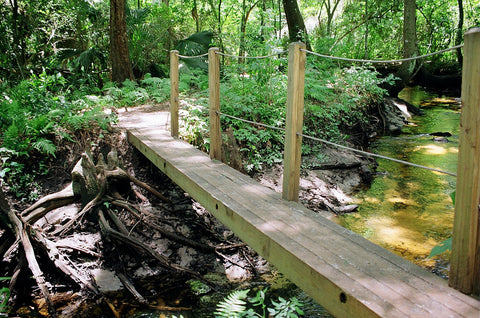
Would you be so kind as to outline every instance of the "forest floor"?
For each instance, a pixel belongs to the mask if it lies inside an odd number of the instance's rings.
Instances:
[[[119,112],[119,124],[110,133],[92,132],[79,137],[80,142],[63,145],[62,150],[52,163],[48,174],[36,180],[41,186],[41,196],[60,191],[71,182],[71,171],[87,145],[93,144],[92,153],[106,155],[112,148],[117,151],[122,167],[127,173],[152,186],[167,199],[163,200],[134,185],[132,189],[141,194],[133,199],[141,212],[141,220],[124,209],[117,209],[118,216],[127,227],[130,234],[144,243],[155,252],[167,257],[169,262],[186,271],[169,269],[152,257],[131,246],[120,244],[102,234],[101,228],[90,218],[85,218],[75,231],[64,236],[56,242],[68,259],[94,282],[97,293],[75,282],[55,268],[46,255],[38,252],[37,257],[46,279],[58,317],[86,317],[99,316],[109,313],[117,317],[128,316],[140,309],[171,312],[177,311],[186,317],[200,316],[202,310],[208,312],[233,289],[242,286],[246,288],[272,287],[272,277],[280,275],[265,260],[244,244],[227,228],[220,223],[207,211],[164,175],[125,140],[125,128],[132,124],[136,125],[145,120],[168,126],[168,114],[162,106],[145,106]],[[302,163],[302,171],[300,201],[314,211],[330,211],[332,216],[353,211],[357,207],[350,204],[352,194],[361,187],[369,184],[374,176],[376,166],[375,161],[335,149],[325,148],[323,157],[328,160],[320,162],[314,157],[306,157]],[[25,273],[12,290],[11,313],[20,316],[47,315],[48,309],[28,270],[24,269]],[[53,212],[35,224],[37,229],[47,231],[81,208],[80,202],[75,202]],[[256,173],[251,176],[264,185],[281,192],[282,178],[282,167],[277,165]],[[10,276],[20,257],[11,255],[0,263],[1,276]],[[21,201],[9,196],[10,206],[16,211],[22,211],[28,207]],[[310,317],[327,316],[316,308]],[[0,238],[7,237],[7,229],[0,229]],[[293,292],[294,287],[290,286],[287,293]],[[90,253],[82,253],[84,248]]]

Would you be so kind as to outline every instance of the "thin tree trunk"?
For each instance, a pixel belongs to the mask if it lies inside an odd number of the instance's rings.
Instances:
[[[368,9],[368,0],[365,0],[365,21],[366,19],[365,26],[365,37],[364,42],[365,40],[365,59],[368,59],[368,38],[369,28]]]
[[[459,20],[458,19],[457,31],[455,41],[455,45],[459,45],[462,43],[463,39],[463,31],[464,15],[463,4],[463,0],[458,0]],[[460,68],[463,64],[463,60],[462,49],[458,48],[456,52],[457,52],[457,59],[460,66]]]
[[[128,46],[126,22],[126,5],[125,0],[110,0],[110,56],[112,67],[111,77],[113,82],[121,83],[127,79],[133,80],[134,78],[130,61]]]
[[[291,42],[304,42],[309,50],[311,50],[311,48],[308,40],[308,36],[303,17],[302,16],[300,10],[298,6],[297,0],[283,0],[283,5],[288,27],[289,33],[289,38]]]

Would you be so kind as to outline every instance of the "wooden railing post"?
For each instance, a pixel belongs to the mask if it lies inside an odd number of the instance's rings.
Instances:
[[[456,190],[455,210],[451,259],[450,268],[449,285],[467,294],[475,293],[479,296],[480,290],[480,236],[479,221],[480,215],[479,211],[480,197],[480,27],[468,31],[465,36],[461,98],[462,105]]]
[[[170,53],[170,71],[171,93],[170,100],[171,136],[177,139],[179,131],[179,115],[178,117],[179,108],[179,51],[173,49]]]
[[[282,195],[283,199],[291,201],[298,201],[300,176],[301,156],[301,149],[302,137],[297,133],[302,133],[303,129],[304,90],[304,82],[305,68],[306,52],[300,49],[305,49],[304,43],[292,43],[289,48],[288,65],[288,82],[285,141],[284,156],[283,190]]]
[[[208,55],[209,89],[209,108],[210,130],[210,158],[212,159],[221,160],[221,144],[222,140],[221,133],[220,116],[218,112],[220,111],[220,71],[219,54],[218,56],[219,49],[215,47],[209,49]]]

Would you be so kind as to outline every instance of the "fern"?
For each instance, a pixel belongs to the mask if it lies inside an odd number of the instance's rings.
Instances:
[[[32,144],[33,148],[44,154],[55,156],[56,149],[57,149],[55,145],[54,145],[52,141],[44,138],[40,138],[42,139],[39,139]]]
[[[217,305],[217,309],[215,313],[215,317],[229,318],[233,318],[242,317],[244,312],[246,311],[246,301],[247,295],[250,290],[248,289],[246,290],[241,290],[232,292],[226,299],[222,301]]]

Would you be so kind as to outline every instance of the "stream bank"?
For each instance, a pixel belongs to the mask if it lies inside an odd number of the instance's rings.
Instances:
[[[199,271],[210,284],[204,285],[184,275],[172,274],[144,257],[139,258],[135,251],[120,249],[106,242],[99,244],[97,239],[93,239],[93,245],[104,255],[94,260],[87,260],[97,283],[103,287],[104,293],[100,297],[86,293],[72,286],[70,282],[53,271],[47,276],[55,293],[60,314],[65,317],[116,316],[157,316],[161,314],[170,316],[181,314],[185,317],[210,317],[216,304],[235,288],[256,289],[269,287],[273,294],[288,298],[292,296],[301,297],[303,302],[308,304],[305,317],[320,317],[329,315],[273,269],[263,259],[237,239],[234,235],[180,189],[173,184],[144,158],[129,147],[122,135],[117,132],[115,136],[96,143],[96,152],[108,152],[113,145],[117,148],[128,172],[140,179],[156,186],[173,203],[165,205],[151,198],[144,208],[154,215],[158,215],[166,229],[220,248],[214,253],[204,253],[169,240],[147,227],[139,227],[132,219],[130,225],[140,232],[153,247],[179,264]],[[376,162],[370,159],[325,147],[321,160],[317,157],[307,157],[303,163],[301,200],[312,210],[335,212],[331,215],[353,212],[358,206],[350,203],[352,193],[364,184],[371,182],[375,174]],[[44,315],[45,309],[37,290],[33,292],[33,302],[29,297],[27,288],[24,295],[14,294],[15,305],[14,312],[20,316]],[[123,266],[126,273],[148,300],[148,307],[140,304],[122,287],[114,272],[119,265]],[[281,187],[281,168],[276,166],[255,176],[260,182],[277,190]],[[136,112],[144,111],[149,112],[147,119],[155,120],[153,114],[162,109],[147,107],[125,115],[135,121],[139,120]],[[122,264],[111,263],[108,254],[122,255]],[[28,280],[25,286],[34,286],[34,282]],[[72,157],[78,157],[81,153],[68,153]],[[62,183],[69,180],[64,173]],[[404,124],[401,116],[398,122]],[[7,268],[4,275],[10,275]],[[45,194],[50,189],[44,187]],[[9,265],[1,263],[5,269]],[[14,204],[15,209],[21,207]]]

